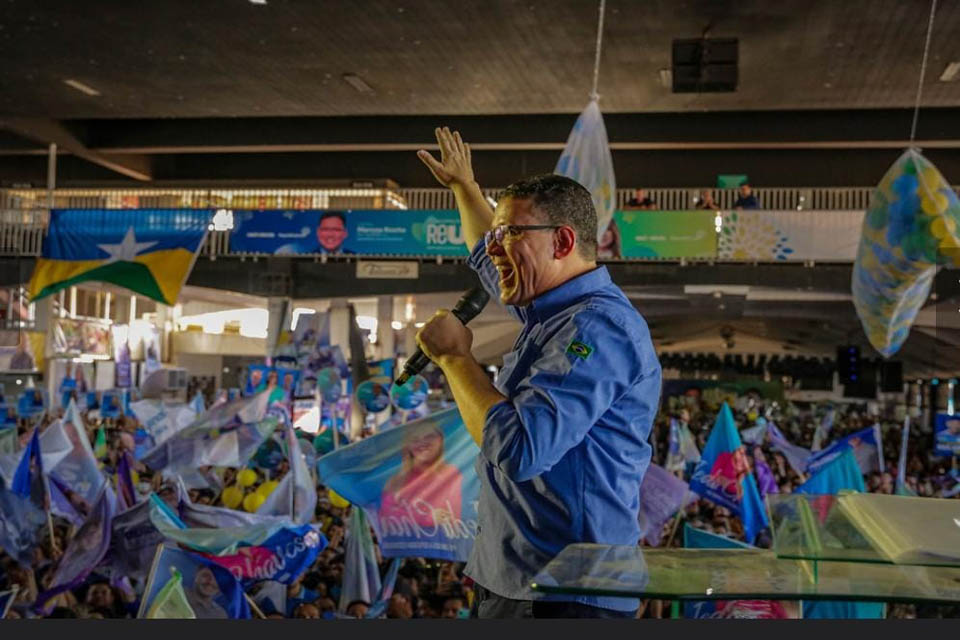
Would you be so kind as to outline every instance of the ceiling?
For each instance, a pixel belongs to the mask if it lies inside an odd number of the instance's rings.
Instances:
[[[521,175],[550,171],[591,89],[598,16],[597,0],[396,0],[332,1],[166,0],[152,3],[100,0],[94,6],[74,0],[3,0],[0,34],[0,185],[45,185],[47,144],[58,144],[58,185],[74,187],[145,183],[167,185],[269,182],[278,186],[319,179],[356,180],[391,178],[403,186],[432,186],[431,178],[413,158],[414,149],[431,144],[434,125],[458,126],[477,148],[476,165],[487,186],[504,186]],[[893,160],[908,138],[929,7],[927,0],[687,0],[608,0],[598,86],[620,184],[681,187],[713,184],[717,172],[747,173],[759,183],[781,186],[868,186]],[[943,83],[938,79],[949,62],[960,60],[960,2],[940,2],[934,27],[918,137],[944,172],[960,174],[960,79]],[[675,94],[661,81],[661,71],[671,68],[671,40],[701,36],[739,38],[739,86],[733,93]],[[351,73],[371,89],[360,91],[343,79]],[[95,90],[94,96],[67,85],[67,81]]]
[[[353,1],[271,0],[259,5],[245,0],[166,0],[152,3],[100,0],[94,4],[72,0],[6,0],[0,22],[0,42],[4,63],[0,69],[0,114],[75,119],[90,118],[577,113],[590,93],[599,3],[587,0],[375,0]],[[608,0],[599,86],[604,112],[626,112],[908,107],[913,105],[929,5],[925,0],[777,0],[662,0],[656,1]],[[709,36],[740,38],[739,88],[735,93],[673,94],[661,85],[659,71],[670,67],[671,39],[699,37],[709,25]],[[936,81],[948,61],[960,60],[960,2],[940,2],[935,25],[924,104],[932,107],[960,105],[960,84]],[[347,73],[359,75],[374,91],[362,94],[341,79]],[[68,78],[90,86],[102,94],[93,98],[63,84]]]

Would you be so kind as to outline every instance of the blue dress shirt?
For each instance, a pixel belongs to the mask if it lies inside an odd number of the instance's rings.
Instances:
[[[541,599],[575,601],[611,609],[632,610],[640,605],[636,598],[547,595],[529,589],[535,575],[567,545],[581,542],[636,546],[641,535],[638,520],[640,486],[651,457],[650,430],[659,405],[661,370],[645,321],[620,289],[611,280],[606,267],[599,267],[539,296],[529,306],[507,308],[524,325],[512,351],[507,354],[494,386],[509,399],[493,406],[487,414],[476,468],[480,479],[479,518],[480,528],[465,572],[477,582],[497,595],[514,599]],[[499,297],[499,275],[480,241],[468,261],[492,296]]]

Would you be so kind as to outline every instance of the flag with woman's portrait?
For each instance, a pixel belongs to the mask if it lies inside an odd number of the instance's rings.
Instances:
[[[375,530],[383,557],[427,557],[453,561],[466,561],[477,533],[479,482],[474,465],[479,449],[466,430],[458,410],[452,409],[377,434],[321,457],[317,464],[321,482],[352,503],[362,507]]]

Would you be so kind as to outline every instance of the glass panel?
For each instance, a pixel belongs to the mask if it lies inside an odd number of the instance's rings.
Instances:
[[[838,495],[768,495],[768,504],[774,540],[773,549],[781,558],[796,558],[866,562],[888,562],[901,564],[960,567],[960,503],[950,500],[863,493],[842,493]]]
[[[643,549],[636,547],[579,544],[568,546],[537,575],[532,586],[535,591],[570,594],[691,599],[780,599],[827,600],[960,602],[960,568],[913,566],[875,563],[819,562],[778,558],[771,551],[747,549],[700,550],[690,549]]]

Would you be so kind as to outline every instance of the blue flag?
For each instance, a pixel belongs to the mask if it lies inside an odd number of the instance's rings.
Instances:
[[[784,455],[787,461],[797,474],[801,475],[805,473],[807,468],[807,463],[812,455],[810,450],[800,446],[790,443],[781,431],[774,423],[770,422],[767,431],[769,435],[770,441],[774,448]]]
[[[306,524],[313,520],[317,497],[315,484],[308,468],[299,442],[292,426],[287,425],[284,431],[284,441],[290,462],[290,470],[271,493],[257,511],[258,514],[288,517],[297,524]]]
[[[19,497],[29,499],[36,507],[45,511],[49,510],[49,493],[44,472],[39,433],[39,429],[35,428],[29,443],[23,452],[19,463],[15,471],[11,487],[11,491]]]
[[[863,479],[863,475],[852,448],[846,446],[840,453],[829,462],[818,467],[816,472],[805,482],[794,490],[795,493],[800,493],[820,495],[833,495],[842,490],[852,490],[862,492],[866,490]]]
[[[57,595],[80,585],[85,578],[89,575],[105,556],[110,546],[111,522],[116,509],[116,500],[110,486],[104,485],[91,514],[79,529],[67,548],[56,569],[49,589],[39,595],[36,602],[36,611],[48,611],[48,602]]]
[[[837,440],[824,449],[813,453],[807,461],[806,473],[814,473],[821,467],[838,457],[848,448],[852,448],[858,464],[863,473],[884,472],[884,464],[882,448],[882,440],[878,423]]]
[[[202,394],[198,391],[194,396],[190,404],[191,409],[195,412],[198,417],[202,415],[206,410],[204,398]]]
[[[177,432],[144,456],[142,462],[155,471],[170,469],[174,471],[195,469],[202,466],[218,466],[241,467],[249,460],[277,426],[277,419],[267,416],[268,393],[264,393],[218,406],[206,412],[191,425]]]
[[[747,540],[753,542],[758,532],[768,525],[767,515],[753,475],[750,471],[744,448],[742,444],[729,407],[725,402],[720,411],[690,483],[691,490],[732,511],[742,519]]]
[[[906,472],[910,425],[910,417],[906,415],[901,434],[901,444],[897,469],[895,495],[913,496],[917,496],[906,484]]]
[[[0,491],[0,547],[16,560],[22,566],[31,567],[33,547],[38,543],[37,530],[46,523],[46,516],[44,511],[33,504],[29,498],[24,498],[3,487]]]
[[[369,604],[373,603],[381,589],[381,580],[369,524],[362,509],[353,508],[347,526],[345,541],[345,562],[339,608],[343,613],[351,602],[361,600]]]
[[[376,532],[383,557],[428,557],[452,561],[466,561],[477,533],[477,504],[479,497],[479,483],[474,464],[479,451],[474,441],[468,434],[458,411],[450,409],[374,435],[321,457],[317,463],[321,481],[353,504],[363,507]],[[429,460],[412,454],[415,447],[426,448],[430,453]]]
[[[260,544],[239,546],[235,553],[217,555],[205,553],[201,554],[210,560],[230,570],[232,574],[246,586],[262,581],[273,581],[290,585],[310,567],[327,544],[327,539],[312,526],[307,524],[296,527],[283,527]]]
[[[76,496],[66,495],[74,501],[80,500],[84,503],[88,512],[97,499],[106,480],[94,455],[93,449],[82,417],[75,400],[71,400],[66,410],[61,427],[72,448],[63,459],[47,471],[51,480],[59,483],[60,487],[65,487]]]
[[[822,444],[822,442],[828,438],[834,423],[835,417],[835,409],[830,408],[822,418],[820,423],[815,432],[812,447],[812,451],[820,451]]]
[[[176,569],[182,576],[182,582],[186,599],[198,619],[249,619],[251,615],[249,606],[240,583],[229,570],[198,554],[161,545],[156,552],[137,618],[143,617]]]
[[[394,558],[389,567],[382,581],[381,589],[376,600],[369,609],[365,617],[369,619],[379,618],[386,613],[389,603],[393,593],[397,576],[404,559],[402,558]]]
[[[669,433],[667,457],[664,465],[667,471],[681,471],[685,468],[686,461],[681,451],[680,428],[678,421],[671,417],[669,425]]]

